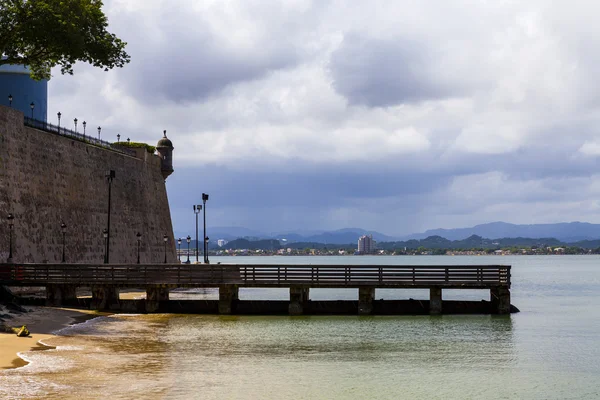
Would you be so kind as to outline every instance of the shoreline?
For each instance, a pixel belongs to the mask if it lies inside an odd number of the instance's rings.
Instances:
[[[23,352],[53,349],[54,347],[39,342],[57,336],[52,333],[63,328],[80,323],[93,318],[104,315],[108,315],[110,313],[99,313],[94,311],[65,308],[59,308],[36,306],[27,306],[26,308],[31,311],[21,314],[14,314],[12,318],[4,321],[4,324],[11,327],[19,327],[25,324],[31,333],[28,337],[18,337],[13,333],[0,333],[0,370],[18,368],[30,364],[18,355]]]

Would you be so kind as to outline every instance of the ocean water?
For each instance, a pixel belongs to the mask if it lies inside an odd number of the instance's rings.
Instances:
[[[21,354],[31,363],[22,368],[0,371],[0,398],[31,399],[419,399],[600,399],[600,256],[415,257],[262,257],[212,258],[211,262],[281,263],[484,264],[512,264],[512,301],[522,312],[508,316],[329,316],[285,317],[169,315],[116,315],[98,318],[64,329],[46,343],[55,349]],[[241,299],[287,299],[286,290],[240,290]],[[323,290],[311,290],[312,299],[357,299],[357,290]],[[428,298],[427,290],[377,290],[376,298]],[[445,299],[488,299],[487,291],[444,291]],[[173,294],[172,298],[216,298],[216,291],[196,290]]]

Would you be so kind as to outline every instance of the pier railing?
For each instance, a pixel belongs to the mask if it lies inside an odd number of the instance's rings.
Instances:
[[[85,134],[40,120],[35,119],[25,116],[24,119],[24,125],[30,127],[50,133],[62,136],[66,136],[71,138],[97,146],[105,148],[131,156],[136,156],[136,151],[122,147],[116,146],[109,142],[94,137],[94,136]]]
[[[145,265],[129,264],[125,265],[109,264],[0,264],[0,284],[26,286],[67,285],[89,286],[94,285],[140,286],[147,285],[165,285],[185,287],[211,287],[234,284],[244,287],[288,287],[292,285],[331,288],[370,286],[378,287],[425,288],[436,286],[448,288],[487,288],[500,286],[509,287],[511,281],[510,266],[502,265],[472,265],[450,266],[399,265],[250,265],[218,264],[214,265],[198,264],[157,264]]]

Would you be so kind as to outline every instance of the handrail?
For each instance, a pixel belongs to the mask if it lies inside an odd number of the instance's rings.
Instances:
[[[151,264],[147,265],[129,264],[0,264],[0,285],[29,285],[68,284],[84,286],[97,285],[153,285],[214,286],[231,284],[256,287],[286,287],[292,285],[309,285],[313,287],[354,287],[363,286],[386,287],[429,287],[434,286],[458,288],[463,287],[472,287],[485,288],[495,286],[503,286],[510,287],[511,281],[510,266],[502,265],[454,265],[450,266],[436,265],[263,265],[212,264],[191,266],[186,264]]]
[[[89,135],[85,135],[78,132],[43,121],[24,116],[24,125],[30,127],[50,133],[62,136],[67,136],[86,143],[105,148],[131,156],[136,156],[136,152],[133,150],[116,146],[109,142],[94,137]]]

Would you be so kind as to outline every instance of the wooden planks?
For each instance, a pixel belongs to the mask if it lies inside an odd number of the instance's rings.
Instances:
[[[304,265],[182,264],[151,264],[147,265],[125,264],[0,264],[0,284],[27,286],[44,286],[48,284],[59,284],[85,286],[102,285],[134,286],[157,285],[208,287],[231,284],[249,287],[288,287],[292,285],[306,285],[312,287],[357,287],[361,286],[423,288],[439,286],[449,288],[471,288],[510,287],[510,266],[502,265],[457,265],[451,266],[425,265]]]

